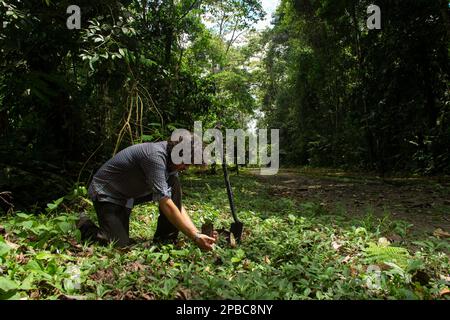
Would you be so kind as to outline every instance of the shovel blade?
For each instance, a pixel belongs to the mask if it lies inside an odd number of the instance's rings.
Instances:
[[[230,232],[231,232],[238,243],[240,244],[243,231],[243,223],[239,221],[238,221],[231,224]]]

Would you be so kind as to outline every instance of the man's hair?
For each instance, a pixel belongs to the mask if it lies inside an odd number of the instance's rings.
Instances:
[[[195,135],[189,131],[185,131],[185,133],[181,135],[179,139],[177,140],[173,140],[171,135],[171,137],[167,140],[167,152],[169,156],[169,164],[173,164],[172,157],[172,152],[174,147],[179,144],[186,140],[190,140],[191,150],[191,160],[190,164],[195,164],[194,159],[194,158],[196,147],[201,149],[199,150],[203,153],[204,146],[202,141],[201,138],[197,139],[194,139]],[[180,154],[181,158],[183,155],[183,151],[181,151]],[[202,163],[199,165],[204,165],[203,161],[204,161],[202,156]]]

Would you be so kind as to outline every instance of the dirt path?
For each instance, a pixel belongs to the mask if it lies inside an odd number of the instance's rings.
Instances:
[[[304,202],[312,202],[320,203],[329,210],[344,210],[352,216],[361,216],[370,212],[378,216],[388,213],[395,218],[404,220],[414,225],[411,230],[423,232],[432,232],[438,228],[450,233],[450,181],[421,178],[407,178],[383,180],[377,177],[363,176],[337,171],[309,170],[290,170],[284,169],[274,176],[260,176],[259,171],[251,170],[250,174],[254,175],[259,180],[270,185],[270,193],[274,195],[293,198],[297,201]]]

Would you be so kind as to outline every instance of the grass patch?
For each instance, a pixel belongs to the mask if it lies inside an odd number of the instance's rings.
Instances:
[[[79,233],[75,228],[77,213],[59,204],[51,207],[51,213],[38,215],[15,212],[0,219],[3,229],[0,239],[0,298],[5,299],[254,299],[445,299],[449,296],[441,294],[448,286],[450,264],[445,251],[449,249],[449,243],[429,235],[411,238],[409,231],[410,225],[387,216],[380,219],[369,213],[360,218],[350,219],[342,208],[331,212],[318,203],[298,203],[295,199],[269,196],[267,186],[246,175],[231,177],[239,218],[246,224],[242,245],[231,249],[222,238],[213,252],[204,253],[182,237],[177,245],[154,246],[151,241],[156,225],[158,210],[155,204],[142,205],[134,209],[131,222],[131,236],[144,241],[127,250],[79,244]],[[183,177],[185,206],[198,226],[211,219],[216,228],[229,228],[231,221],[225,187],[221,176],[188,176]],[[382,239],[392,233],[402,235],[402,242],[394,245]],[[94,218],[93,209],[84,203],[83,207]]]

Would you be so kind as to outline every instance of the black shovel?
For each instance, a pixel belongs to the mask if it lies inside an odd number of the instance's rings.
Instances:
[[[240,243],[242,234],[243,232],[243,224],[237,217],[234,204],[233,194],[228,174],[227,165],[226,160],[224,155],[223,160],[223,164],[222,164],[224,175],[225,182],[227,190],[228,197],[232,214],[234,221],[231,225],[230,231],[233,235],[237,243]],[[230,240],[231,242],[231,238],[230,236]]]

